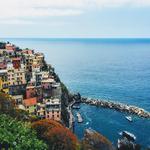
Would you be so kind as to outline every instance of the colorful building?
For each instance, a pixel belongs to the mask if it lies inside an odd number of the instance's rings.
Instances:
[[[16,50],[16,46],[10,43],[8,43],[5,45],[5,49],[8,51],[15,51]]]
[[[41,82],[41,84],[42,88],[47,89],[51,89],[53,83],[55,83],[55,80],[51,78],[47,78],[49,79],[43,79]]]
[[[35,60],[34,61],[39,65],[42,67],[43,67],[44,63],[43,65],[44,61],[44,54],[42,53],[35,53]]]
[[[61,119],[61,103],[60,99],[46,99],[45,102],[45,108],[46,116],[44,116],[48,119],[57,120],[55,121],[60,121]]]
[[[46,114],[45,111],[45,104],[38,103],[37,106],[36,115],[41,119],[45,119]]]
[[[32,98],[36,96],[36,87],[32,85],[30,85],[26,87],[26,96],[27,100],[28,98]]]
[[[25,49],[21,51],[23,52],[21,53],[26,54],[34,54],[34,50],[26,49]]]
[[[0,70],[0,90],[8,94],[9,92],[9,85],[7,73],[7,70]]]
[[[19,69],[21,66],[21,58],[19,57],[15,58],[12,58],[12,62],[14,69]]]
[[[9,84],[10,86],[15,85],[21,85],[26,84],[25,71],[25,66],[22,64],[21,64],[19,69],[15,69],[12,63],[11,62],[7,64],[8,76]]]
[[[4,57],[0,57],[0,70],[5,70],[7,67],[7,63]]]
[[[37,104],[37,100],[35,96],[34,98],[30,98],[26,99],[23,100],[23,104],[26,110],[27,111],[31,114],[36,114]]]

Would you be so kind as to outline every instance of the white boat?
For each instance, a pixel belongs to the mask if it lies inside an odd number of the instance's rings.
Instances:
[[[131,116],[126,116],[125,118],[130,122],[134,121],[133,120]]]
[[[80,109],[80,106],[76,105],[73,105],[72,108],[75,109]]]
[[[123,132],[118,133],[123,136],[124,137],[125,137],[130,140],[135,141],[136,140],[136,136],[133,134],[127,131],[123,131]]]
[[[75,114],[77,115],[78,123],[82,123],[83,121],[82,117],[80,113]]]

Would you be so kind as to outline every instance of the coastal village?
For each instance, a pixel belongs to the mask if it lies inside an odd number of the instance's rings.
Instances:
[[[145,118],[150,118],[150,113],[141,108],[135,106],[114,102],[94,99],[83,97],[79,94],[70,94],[64,84],[63,87],[59,78],[56,74],[53,67],[45,62],[45,58],[43,53],[35,52],[34,50],[26,48],[27,49],[21,49],[13,44],[8,42],[6,43],[0,43],[0,92],[10,96],[9,97],[14,101],[16,109],[27,111],[31,116],[35,116],[39,119],[43,119],[52,120],[63,123],[68,127],[73,131],[75,119],[73,114],[72,109],[80,109],[79,103],[82,103],[99,107],[114,109],[121,112],[124,112],[135,115]],[[95,131],[91,129],[85,129],[84,142],[89,144],[90,143],[97,142],[89,146],[93,147],[100,143],[102,148],[106,146],[108,150],[114,150],[112,144],[106,139]],[[118,150],[124,150],[124,146],[126,147],[131,146],[132,149],[135,150],[137,145],[133,142],[137,139],[134,135],[127,131],[121,132],[122,139],[118,139]],[[77,111],[76,118],[79,124],[85,121],[81,114]],[[100,140],[104,138],[106,142],[104,143]],[[128,116],[128,121],[132,122]],[[96,135],[97,139],[94,139]],[[84,150],[87,150],[86,146]],[[66,125],[66,121],[68,124]],[[66,120],[63,119],[66,118]]]
[[[41,119],[52,119],[57,121],[61,121],[61,89],[60,82],[56,80],[53,74],[54,74],[54,70],[51,66],[51,65],[46,64],[43,53],[34,52],[34,50],[28,49],[21,49],[18,47],[8,42],[1,45],[0,50],[0,91],[4,93],[9,94],[10,96],[14,101],[16,106],[20,109],[26,110],[29,114],[34,115]]]

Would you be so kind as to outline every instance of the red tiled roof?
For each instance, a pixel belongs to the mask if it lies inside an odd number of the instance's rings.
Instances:
[[[25,106],[32,106],[37,104],[37,100],[35,96],[34,98],[32,98],[24,99],[23,102]]]

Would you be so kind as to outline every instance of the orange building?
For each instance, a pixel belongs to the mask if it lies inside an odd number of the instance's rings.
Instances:
[[[34,98],[30,98],[26,99],[23,100],[23,104],[26,110],[27,111],[31,114],[36,114],[37,102],[37,100],[35,96]]]

